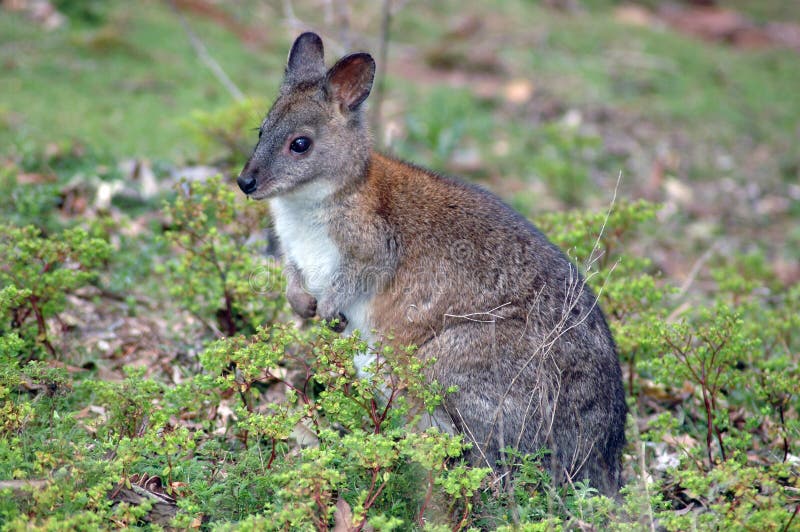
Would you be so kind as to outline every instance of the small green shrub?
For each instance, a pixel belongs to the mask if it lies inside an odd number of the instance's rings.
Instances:
[[[260,329],[254,338],[237,337],[217,341],[202,354],[202,363],[217,378],[205,382],[210,391],[239,394],[241,401],[235,409],[240,440],[246,445],[265,449],[257,485],[246,491],[248,501],[258,489],[256,498],[277,527],[327,529],[341,499],[352,509],[352,524],[358,527],[374,520],[410,524],[421,521],[436,485],[447,494],[451,512],[458,506],[468,516],[469,500],[489,470],[447,465],[448,460],[460,455],[464,445],[460,436],[450,436],[431,429],[421,433],[409,430],[426,411],[431,411],[441,401],[443,390],[424,385],[423,364],[413,357],[413,350],[397,351],[386,346],[377,349],[377,358],[368,375],[358,378],[352,358],[371,349],[357,337],[339,338],[322,325],[304,333],[289,326]],[[274,383],[283,387],[284,401],[265,404],[259,400],[258,384]],[[238,369],[234,374],[226,369],[234,365]]]
[[[239,332],[252,332],[260,325],[273,322],[284,306],[284,282],[278,263],[263,256],[267,245],[263,230],[267,217],[265,204],[248,203],[243,205],[244,201],[231,186],[225,185],[219,177],[203,182],[182,182],[173,201],[165,205],[164,210],[172,225],[164,233],[165,240],[173,247],[177,256],[167,261],[161,271],[167,274],[170,293],[182,307],[191,312],[211,329],[229,337]]]
[[[77,426],[81,399],[73,387],[71,377],[64,368],[51,366],[41,361],[24,361],[20,355],[26,351],[28,343],[12,332],[0,337],[0,409],[4,420],[0,426],[0,479],[14,479],[20,482],[20,489],[6,488],[0,496],[0,521],[5,529],[73,527],[95,529],[111,521],[107,511],[107,493],[112,483],[109,474],[114,462],[102,457],[109,449],[101,442],[93,441],[89,434]]]
[[[723,440],[723,432],[730,432],[731,428],[727,410],[722,405],[722,391],[742,384],[741,373],[736,371],[736,363],[751,357],[751,352],[757,347],[757,341],[741,333],[743,322],[741,316],[725,304],[719,304],[713,308],[701,308],[694,319],[671,324],[660,324],[653,331],[661,341],[665,351],[661,357],[651,359],[648,366],[659,381],[669,386],[679,387],[688,382],[697,387],[705,414],[704,425],[704,436],[709,467],[715,463],[714,448],[723,462],[730,456]]]
[[[680,465],[666,470],[665,485],[671,486],[672,510],[698,508],[687,512],[662,511],[656,516],[667,530],[756,527],[771,530],[786,530],[796,513],[796,491],[800,485],[800,475],[796,465],[788,461],[798,440],[798,412],[800,408],[796,390],[798,380],[797,340],[791,332],[797,326],[798,294],[797,286],[776,296],[771,293],[772,277],[766,264],[756,256],[750,255],[711,270],[718,289],[712,302],[684,309],[670,320],[652,320],[647,342],[657,353],[642,364],[641,371],[668,389],[689,391],[687,399],[673,411],[664,410],[642,435],[644,439],[655,442],[671,441]]]
[[[25,402],[18,403],[13,400],[12,394],[25,380],[24,376],[20,370],[17,363],[19,354],[25,352],[25,343],[15,332],[0,336],[0,417],[3,421],[0,425],[0,435],[6,436],[15,434],[24,429],[34,412],[32,406]]]
[[[473,94],[466,90],[434,89],[431,93],[416,99],[413,106],[405,116],[406,135],[396,146],[398,153],[412,160],[421,161],[435,169],[444,171],[451,165],[454,154],[467,140],[484,141],[491,129],[491,115],[487,112],[487,103],[475,98]]]
[[[240,102],[236,102],[212,111],[194,111],[189,118],[184,122],[184,126],[198,148],[202,159],[208,161],[216,161],[227,165],[240,164],[249,157],[256,142],[256,132],[268,107],[267,102],[259,99],[247,99]]]
[[[90,237],[86,231],[79,228],[69,229],[46,238],[34,226],[18,227],[0,224],[0,256],[5,258],[0,268],[0,285],[4,286],[0,292],[0,332],[19,331],[21,337],[31,341],[35,346],[44,348],[52,356],[56,356],[56,350],[51,341],[48,332],[48,320],[58,315],[66,307],[66,296],[95,279],[97,273],[94,269],[101,265],[110,255],[110,246],[103,240]],[[33,358],[33,352],[28,357]]]
[[[57,215],[57,208],[61,201],[59,184],[52,182],[39,183],[34,185],[19,184],[17,176],[19,172],[15,170],[0,169],[0,184],[5,192],[0,199],[0,211],[6,223],[17,226],[33,225],[48,233],[57,232],[62,224]]]
[[[559,199],[570,205],[579,205],[590,182],[589,175],[594,155],[601,146],[602,138],[581,132],[578,128],[558,122],[553,122],[544,125],[533,131],[528,149],[534,154],[531,158],[531,170],[534,176],[544,181]]]
[[[647,257],[631,257],[627,252],[628,243],[655,214],[655,205],[639,202],[615,204],[610,213],[571,213],[543,216],[537,223],[581,265],[609,318],[622,361],[627,361],[628,389],[636,417],[653,416],[643,432],[632,439],[638,453],[655,458],[639,448],[640,438],[672,453],[680,465],[659,474],[644,498],[632,490],[625,491],[624,505],[606,514],[610,521],[593,521],[599,526],[625,527],[625,523],[639,521],[642,508],[648,509],[648,525],[656,521],[669,530],[693,528],[741,528],[748,523],[761,523],[768,529],[780,529],[791,520],[797,504],[792,494],[800,481],[797,466],[786,462],[797,448],[800,404],[796,389],[800,376],[797,335],[800,288],[785,289],[777,284],[768,264],[760,254],[749,254],[710,269],[716,290],[691,306],[681,302],[686,293],[662,282]],[[636,463],[633,468],[642,479],[654,474]],[[674,395],[686,394],[676,405]],[[547,510],[548,519],[555,515],[551,508]],[[560,518],[576,516],[573,510]]]

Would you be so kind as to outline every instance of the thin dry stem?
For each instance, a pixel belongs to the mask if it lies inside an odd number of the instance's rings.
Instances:
[[[211,56],[202,40],[196,35],[190,27],[186,19],[173,0],[168,0],[168,4],[179,20],[192,46],[203,64],[211,71],[214,76],[237,102],[245,99],[244,94],[242,92],[230,78],[216,60]]]

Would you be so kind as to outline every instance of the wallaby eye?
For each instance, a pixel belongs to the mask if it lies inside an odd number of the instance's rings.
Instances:
[[[261,129],[259,129],[258,134],[258,138],[261,139],[263,132],[263,130]]]
[[[311,139],[307,137],[302,136],[297,138],[292,141],[290,145],[290,149],[293,153],[300,154],[305,152],[311,147],[312,143]]]

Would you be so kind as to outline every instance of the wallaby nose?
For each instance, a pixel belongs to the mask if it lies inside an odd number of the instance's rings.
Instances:
[[[244,172],[237,178],[237,182],[240,188],[245,194],[249,194],[255,191],[257,185],[255,176],[252,172],[247,175],[246,176]]]

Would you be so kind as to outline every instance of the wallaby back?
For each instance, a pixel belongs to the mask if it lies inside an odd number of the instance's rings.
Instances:
[[[435,360],[427,374],[445,386],[459,386],[434,417],[445,429],[462,431],[474,445],[470,457],[474,463],[496,467],[506,446],[530,453],[548,447],[551,472],[558,482],[587,478],[606,494],[618,490],[626,411],[619,364],[611,335],[595,297],[573,264],[530,223],[487,191],[371,151],[360,108],[371,86],[374,64],[367,54],[348,55],[326,73],[322,59],[322,43],[315,34],[303,34],[293,45],[281,94],[262,125],[262,137],[238,181],[243,190],[257,198],[270,197],[276,229],[287,260],[288,300],[299,314],[337,320],[346,330],[374,331],[378,339],[392,334],[397,345],[419,345],[417,356]]]

